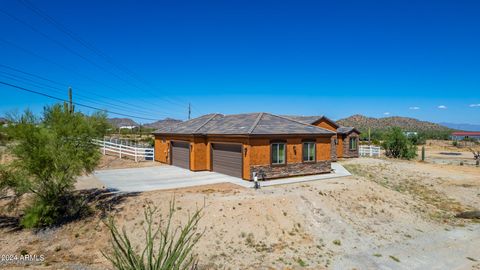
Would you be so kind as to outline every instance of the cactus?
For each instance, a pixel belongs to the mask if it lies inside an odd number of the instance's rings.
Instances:
[[[422,146],[421,156],[421,160],[424,161],[425,161],[425,146]]]

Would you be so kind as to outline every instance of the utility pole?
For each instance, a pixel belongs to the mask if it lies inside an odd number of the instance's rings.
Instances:
[[[369,146],[371,143],[371,130],[369,126],[368,132],[368,136]]]
[[[188,120],[192,119],[191,118],[191,105],[189,102],[188,111]]]
[[[72,89],[73,88],[69,87],[69,109],[70,113],[73,113],[74,111],[73,102]]]

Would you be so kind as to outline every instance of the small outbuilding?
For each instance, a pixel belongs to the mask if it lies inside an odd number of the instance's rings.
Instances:
[[[462,131],[460,132],[453,132],[451,136],[452,140],[457,141],[463,140],[467,140],[480,141],[480,132],[472,132],[466,131]]]

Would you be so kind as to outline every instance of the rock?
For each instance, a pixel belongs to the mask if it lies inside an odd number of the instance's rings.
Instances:
[[[454,216],[457,218],[472,219],[476,219],[474,218],[480,219],[480,211],[478,210],[474,210],[476,211],[470,211],[462,212]]]

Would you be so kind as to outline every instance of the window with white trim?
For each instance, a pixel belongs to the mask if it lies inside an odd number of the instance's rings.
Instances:
[[[303,161],[306,162],[311,162],[315,161],[315,142],[304,142],[303,144],[302,151]]]

